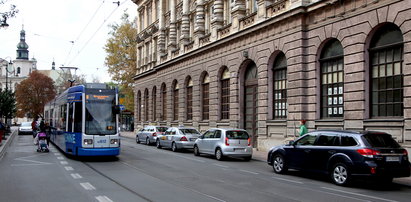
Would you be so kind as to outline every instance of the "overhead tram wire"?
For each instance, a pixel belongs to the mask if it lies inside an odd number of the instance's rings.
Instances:
[[[106,2],[103,0],[99,7],[96,10],[88,22],[77,37],[73,42],[72,40],[72,45],[67,56],[65,61],[64,64],[66,64],[68,60],[72,50],[73,50],[74,44],[74,42],[77,42],[87,28],[98,12],[101,9],[102,5]]]
[[[117,6],[109,15],[97,29],[89,39],[84,45],[78,52],[74,57],[68,64],[69,65],[77,58],[84,49],[94,37],[101,28],[107,21],[115,12],[119,7],[127,1],[128,0],[123,0],[120,4],[120,6]]]

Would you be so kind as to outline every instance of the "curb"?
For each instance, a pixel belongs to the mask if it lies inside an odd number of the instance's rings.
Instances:
[[[0,146],[0,160],[1,160],[3,156],[6,151],[6,150],[13,140],[17,131],[18,130],[14,130],[7,139],[8,140],[6,140],[2,142],[2,146]]]

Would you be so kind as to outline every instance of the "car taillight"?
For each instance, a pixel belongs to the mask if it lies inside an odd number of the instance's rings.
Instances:
[[[371,174],[376,174],[376,167],[371,167],[370,170]]]
[[[226,136],[225,141],[225,145],[228,146],[229,146],[228,140],[229,140]]]
[[[157,136],[157,133],[155,132],[151,135],[153,136]]]
[[[184,136],[179,140],[182,141],[188,141],[186,137]]]
[[[408,152],[405,148],[403,151],[403,155],[408,156]]]
[[[363,156],[366,157],[372,158],[376,155],[380,155],[380,152],[375,150],[369,149],[358,149],[357,152]]]
[[[251,146],[251,139],[249,138],[247,140],[248,142],[248,146]]]

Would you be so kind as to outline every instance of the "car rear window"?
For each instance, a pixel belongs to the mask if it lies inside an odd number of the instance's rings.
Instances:
[[[373,147],[380,148],[398,148],[401,146],[390,136],[392,135],[384,134],[380,134],[370,133],[372,134],[367,134],[362,137]]]
[[[165,127],[156,127],[157,131],[160,132],[164,132],[169,128]]]
[[[248,133],[244,131],[227,131],[226,133],[226,137],[229,139],[248,139],[249,137]]]
[[[23,127],[31,126],[31,123],[27,122],[24,122],[20,125]]]
[[[197,130],[193,129],[180,129],[180,131],[184,134],[200,134]]]

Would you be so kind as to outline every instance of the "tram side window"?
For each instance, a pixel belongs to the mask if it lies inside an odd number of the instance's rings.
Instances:
[[[49,123],[51,127],[55,127],[54,122],[54,109],[51,109],[50,112],[50,118]]]
[[[61,105],[60,108],[60,124],[61,130],[64,130],[65,132],[66,128],[66,117],[67,109],[66,105]]]
[[[75,103],[74,126],[74,132],[82,132],[82,104],[81,102],[77,102]]]
[[[69,132],[73,132],[73,103],[70,103],[69,105],[68,120],[68,126],[67,131]]]

